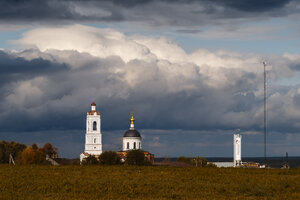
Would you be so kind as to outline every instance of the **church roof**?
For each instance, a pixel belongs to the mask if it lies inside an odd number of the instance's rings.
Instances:
[[[130,129],[126,131],[123,137],[141,137],[139,132],[137,130],[133,129],[133,130]]]
[[[100,116],[100,112],[98,111],[89,111],[88,113],[87,111],[88,115],[94,115],[96,112],[98,116],[99,114]]]

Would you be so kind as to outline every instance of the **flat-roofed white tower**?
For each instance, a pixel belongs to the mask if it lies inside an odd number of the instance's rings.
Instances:
[[[91,105],[91,111],[87,112],[86,125],[85,143],[85,147],[84,154],[83,152],[80,156],[80,160],[82,161],[82,159],[87,157],[88,155],[92,155],[99,156],[102,152],[102,142],[101,123],[101,117],[100,112],[96,110],[96,103],[93,101]]]
[[[242,136],[239,134],[234,134],[233,142],[234,150],[234,159],[233,163],[234,167],[240,166],[242,165],[241,156],[241,142]]]

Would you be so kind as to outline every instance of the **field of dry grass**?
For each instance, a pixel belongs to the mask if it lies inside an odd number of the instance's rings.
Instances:
[[[157,166],[103,166],[99,165],[93,166],[60,166],[56,167],[52,166],[24,165],[17,166],[5,165],[0,165],[0,199],[111,199],[300,199],[300,169],[290,169],[286,170],[276,169],[248,169],[214,168],[179,167]]]

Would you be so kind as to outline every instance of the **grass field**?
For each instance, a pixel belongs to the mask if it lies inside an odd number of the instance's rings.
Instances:
[[[52,166],[22,166],[0,165],[0,199],[110,199],[300,199],[300,169],[291,169],[287,170],[273,169],[248,169],[214,168],[179,167],[135,166],[60,166],[56,167]]]

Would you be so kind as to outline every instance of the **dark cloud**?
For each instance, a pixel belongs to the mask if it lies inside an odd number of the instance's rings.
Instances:
[[[201,30],[195,29],[178,29],[180,30],[176,30],[179,32],[191,34],[193,34],[201,32]]]
[[[21,130],[25,131],[46,130],[71,130],[84,129],[85,112],[89,110],[90,99],[95,95],[98,107],[103,115],[103,130],[116,130],[128,127],[128,118],[131,108],[135,108],[137,117],[137,124],[140,128],[175,129],[185,128],[192,129],[204,129],[233,128],[232,124],[224,124],[222,113],[228,108],[223,106],[228,97],[240,91],[246,90],[246,84],[240,83],[241,79],[229,73],[226,75],[238,83],[234,88],[230,87],[223,91],[207,86],[199,73],[193,81],[179,75],[180,81],[178,87],[182,87],[186,84],[197,84],[197,90],[182,90],[172,93],[168,92],[168,87],[174,87],[167,82],[168,75],[159,71],[159,67],[153,62],[150,66],[146,61],[136,60],[125,63],[118,57],[111,57],[100,59],[82,55],[76,52],[60,51],[52,51],[52,55],[66,55],[70,58],[81,60],[80,68],[67,68],[65,63],[60,63],[58,56],[55,62],[41,58],[34,58],[28,61],[23,58],[3,53],[0,69],[6,77],[6,84],[10,83],[11,87],[1,87],[6,90],[1,100],[12,105],[10,106],[2,104],[2,112],[1,129],[7,131]],[[155,73],[152,78],[140,77],[139,84],[133,87],[126,80],[126,75],[137,70],[140,75]],[[248,103],[241,103],[236,105],[233,101],[229,106],[238,111],[244,109]],[[116,74],[112,71],[123,68],[124,73]],[[47,57],[50,52],[46,53],[38,52],[40,56]],[[20,113],[11,123],[10,119],[14,116],[16,112]],[[18,56],[28,56],[28,52],[21,52]],[[215,120],[221,121],[216,125]],[[14,74],[20,75],[12,78]],[[249,89],[251,84],[247,83]],[[30,53],[35,54],[36,50]]]
[[[68,70],[68,65],[64,64],[52,62],[41,58],[31,59],[33,60],[27,60],[22,57],[18,57],[17,54],[13,54],[2,51],[0,51],[0,92],[1,90],[0,97],[0,102],[7,95],[11,92],[11,87],[14,83],[22,81],[29,80],[36,77],[45,75],[50,76],[57,73],[63,72]]]
[[[263,12],[273,10],[280,10],[284,8],[288,3],[292,2],[292,0],[266,0],[262,1],[258,0],[246,0],[242,1],[234,0],[228,0],[224,1],[220,0],[217,0],[213,1],[222,4],[226,7],[228,7],[232,8],[236,10],[251,12]]]
[[[176,1],[164,0],[166,1],[150,0],[144,1],[136,0],[124,1],[120,0],[108,1],[109,0],[95,1],[91,0],[85,1],[81,0],[73,1],[66,0],[62,1],[58,0],[50,0],[40,1],[36,0],[22,1],[15,1],[5,0],[0,2],[0,21],[3,23],[21,23],[25,21],[32,23],[42,23],[44,22],[53,23],[93,22],[118,21],[139,22],[153,26],[159,26],[168,25],[184,27],[190,26],[211,25],[226,23],[226,21],[233,19],[242,19],[240,20],[283,16],[298,13],[297,6],[298,2],[294,0],[268,0],[266,1],[252,0],[241,1],[237,0],[230,0],[226,1],[216,0],[211,1],[205,0],[190,0],[186,1],[180,0]],[[196,29],[179,29],[189,33],[195,32]]]
[[[290,66],[290,67],[292,70],[296,70],[299,71],[300,70],[300,66],[299,62],[295,62],[294,64],[293,62]]]
[[[222,74],[229,84],[218,88],[207,85],[205,74],[201,74],[196,66],[181,66],[181,68],[194,69],[193,78],[189,76],[184,77],[180,74],[174,77],[170,74],[174,69],[165,74],[155,61],[150,63],[138,59],[125,63],[117,55],[105,58],[97,58],[87,54],[74,51],[64,51],[52,50],[43,53],[37,50],[33,50],[11,55],[2,52],[0,70],[4,76],[9,77],[4,80],[1,89],[1,131],[72,130],[85,129],[85,114],[90,108],[91,99],[95,95],[98,108],[102,114],[103,130],[127,129],[130,110],[134,108],[137,116],[136,125],[142,129],[177,129],[200,130],[233,130],[237,127],[256,130],[261,130],[261,116],[256,113],[262,106],[262,99],[253,95],[258,89],[258,83],[263,81],[261,76],[238,69],[223,69]],[[133,85],[127,77],[132,77],[131,72],[136,74],[138,83]],[[288,127],[288,123],[279,125],[276,116],[272,122],[277,125],[273,128]],[[39,58],[24,59],[20,56],[31,57],[38,54]],[[296,131],[296,127],[290,126],[288,131]],[[80,63],[77,67],[70,63]],[[62,62],[62,57],[68,64]],[[14,77],[10,74],[20,74]],[[175,68],[176,64],[170,64]],[[284,91],[283,96],[288,93]],[[116,69],[120,73],[115,73]],[[16,111],[19,115],[15,116]]]
[[[67,19],[76,18],[76,16],[72,14],[70,6],[68,2],[58,1],[45,1],[31,0],[27,1],[19,0],[5,0],[0,2],[1,14],[1,20],[10,21],[17,20],[24,21],[31,20],[35,20],[40,21],[38,20],[59,19]]]
[[[5,52],[0,50],[0,65],[2,78],[4,78],[4,76],[17,75],[22,75],[22,77],[24,77],[28,74],[33,76],[45,74],[54,73],[63,70],[67,70],[68,68],[67,64],[55,63],[51,62],[51,61],[40,58],[36,58],[31,60],[27,60],[22,57],[19,57],[15,55],[9,54]],[[18,77],[19,79],[20,81],[20,77]]]

